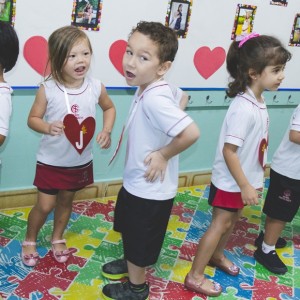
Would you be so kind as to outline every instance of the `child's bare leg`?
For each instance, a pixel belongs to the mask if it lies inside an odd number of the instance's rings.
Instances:
[[[56,195],[51,195],[38,191],[37,202],[32,209],[29,214],[28,219],[27,230],[25,240],[32,242],[36,242],[38,233],[45,222],[49,213],[52,211],[55,206],[56,200]],[[32,253],[36,251],[36,247],[32,245],[27,245],[29,246],[23,247],[23,254],[28,254]]]
[[[239,219],[241,215],[242,211],[243,210],[239,210],[236,212],[231,212],[231,224],[228,229],[226,233],[224,234],[220,240],[216,249],[213,255],[213,258],[218,259],[223,259],[224,257],[224,251],[228,241],[231,235],[236,223]],[[233,264],[227,259],[225,259],[224,263],[229,267]]]
[[[136,285],[142,284],[146,282],[145,272],[145,268],[144,267],[140,267],[132,263],[127,260],[128,271],[129,277],[130,282]]]
[[[231,213],[227,211],[217,208],[213,208],[213,215],[211,225],[201,239],[199,243],[195,258],[193,262],[192,267],[189,273],[192,278],[197,281],[202,280],[204,276],[204,271],[206,266],[211,258],[224,234],[225,234],[232,223],[227,220],[231,219]],[[203,288],[213,288],[213,283],[208,280],[204,282]]]
[[[266,215],[265,227],[264,242],[268,245],[272,246],[275,245],[283,230],[286,224],[286,222],[271,218],[267,216]]]
[[[57,199],[54,215],[54,225],[52,237],[52,241],[60,240],[64,238],[63,237],[64,231],[69,221],[72,210],[72,205],[75,194],[75,192],[73,192],[65,190],[60,190],[58,194]],[[56,251],[62,251],[67,249],[66,245],[64,244],[55,244],[55,247],[54,245]]]

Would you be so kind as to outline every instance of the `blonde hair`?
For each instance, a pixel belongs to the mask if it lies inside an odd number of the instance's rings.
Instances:
[[[54,31],[50,36],[48,40],[48,61],[47,65],[50,64],[51,68],[51,73],[47,79],[52,78],[58,82],[63,84],[62,70],[66,62],[66,60],[70,52],[73,47],[78,41],[85,40],[88,44],[91,53],[92,55],[92,49],[90,41],[87,35],[83,31],[78,28],[74,26],[64,26]]]

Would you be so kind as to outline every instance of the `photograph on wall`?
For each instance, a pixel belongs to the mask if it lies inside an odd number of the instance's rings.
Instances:
[[[16,0],[0,0],[0,20],[6,22],[10,23],[14,27],[15,13]]]
[[[178,37],[182,38],[186,38],[189,25],[190,16],[191,12],[191,1],[177,0],[175,1],[171,0],[173,1],[169,1],[169,2],[166,19],[166,23],[165,25],[175,30],[176,33]]]
[[[290,37],[289,45],[292,46],[300,47],[300,13],[298,14],[296,14],[294,21],[293,27],[292,30]]]
[[[102,6],[102,0],[74,0],[73,10],[72,15],[72,22],[71,24],[82,29],[87,30],[93,30],[98,31],[100,28],[100,22]]]
[[[274,0],[269,2],[271,3],[269,4],[273,5],[284,6],[286,7],[288,3],[288,0]]]
[[[254,19],[257,7],[252,5],[238,4],[237,7],[234,22],[234,24],[231,37],[232,40],[239,40],[243,38],[245,36],[251,33],[253,30]]]

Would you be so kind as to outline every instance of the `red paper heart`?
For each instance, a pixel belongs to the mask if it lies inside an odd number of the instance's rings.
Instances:
[[[194,64],[196,68],[199,73],[203,78],[207,79],[213,74],[221,67],[224,62],[226,57],[226,53],[224,49],[221,47],[217,47],[212,50],[211,51],[209,47],[203,46],[205,47],[201,47],[195,52],[194,59]]]
[[[48,45],[47,41],[44,37],[40,36],[34,36],[30,38],[25,42],[23,53],[25,59],[32,68],[38,73],[43,76],[48,76],[51,72],[50,65],[47,66],[48,56]]]
[[[127,42],[123,40],[116,40],[110,47],[109,52],[109,56],[110,60],[119,73],[124,76],[124,74],[122,64],[123,57],[126,50],[127,44]]]
[[[64,131],[67,138],[73,146],[77,151],[80,155],[82,153],[91,140],[94,134],[95,130],[95,120],[93,117],[89,117],[84,120],[83,120],[80,125],[76,117],[72,114],[67,114],[64,119],[63,121],[64,125]]]

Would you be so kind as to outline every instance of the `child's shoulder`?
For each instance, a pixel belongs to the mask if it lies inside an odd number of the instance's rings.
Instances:
[[[48,78],[50,79],[47,79],[40,83],[39,87],[43,87],[42,86],[45,88],[53,88],[57,86],[57,85],[56,81],[52,78]]]
[[[13,91],[9,84],[5,82],[0,82],[0,94],[12,94]]]
[[[161,101],[163,100],[164,98],[166,102],[168,98],[170,100],[173,102],[174,99],[181,96],[179,89],[173,87],[166,82],[164,81],[160,81],[160,82],[153,84],[146,89],[143,94],[143,98],[144,102],[149,103],[153,103]]]

